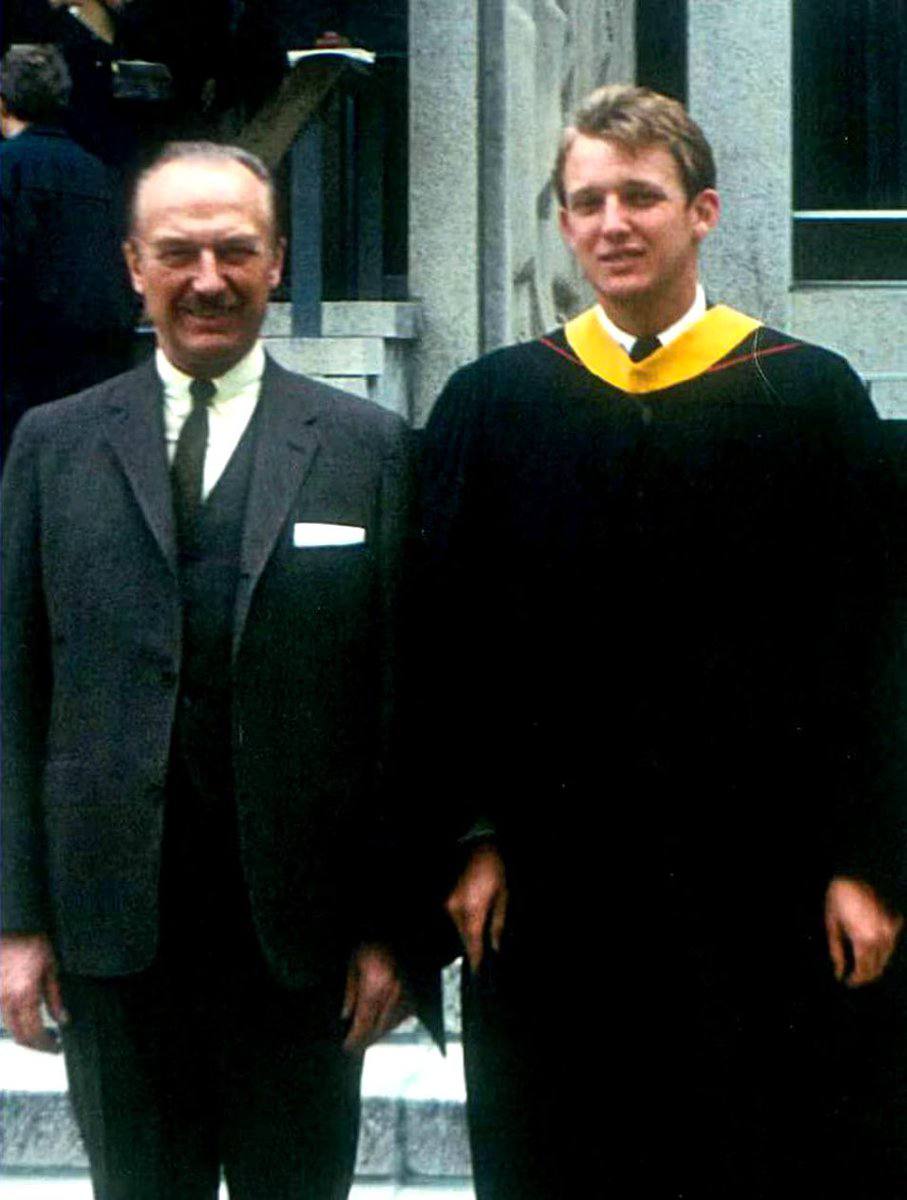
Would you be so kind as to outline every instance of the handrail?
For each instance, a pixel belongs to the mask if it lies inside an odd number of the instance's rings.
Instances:
[[[257,155],[273,170],[285,155],[301,130],[317,111],[347,68],[365,69],[369,64],[360,57],[348,56],[334,49],[310,52],[293,63],[273,95],[268,98],[242,130],[237,140],[239,145]]]
[[[274,95],[268,99],[242,131],[237,142],[260,157],[273,169],[290,150],[290,244],[287,264],[292,305],[292,335],[298,337],[320,337],[323,291],[322,235],[323,225],[323,108],[326,98],[348,69],[366,71],[375,57],[366,51],[307,51],[291,66]],[[378,154],[379,173],[369,172],[368,185],[378,190],[370,201],[377,214],[377,234],[366,219],[371,210],[361,205],[357,252],[367,265],[377,261],[380,279],[381,239],[381,206],[380,149],[370,145],[366,137],[360,150],[361,168],[366,169],[366,156]]]

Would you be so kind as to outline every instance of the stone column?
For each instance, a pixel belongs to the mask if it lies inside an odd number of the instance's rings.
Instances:
[[[560,237],[551,174],[560,133],[578,102],[595,87],[607,82],[633,79],[634,0],[483,0],[482,212],[484,217],[483,262],[483,349],[536,336],[591,303],[592,295]]]
[[[480,143],[480,217],[482,236],[482,250],[480,262],[480,338],[482,351],[510,343],[513,294],[511,203],[511,181],[513,141],[510,135],[512,107],[510,62],[522,48],[514,45],[511,37],[509,0],[483,0],[481,9],[480,42],[480,111],[482,135]]]
[[[453,369],[477,355],[480,349],[479,274],[480,234],[479,211],[479,0],[410,0],[409,81],[410,103],[409,287],[411,296],[421,302],[424,315],[423,333],[414,365],[412,419],[422,426],[439,391]]]
[[[733,305],[774,325],[784,327],[790,324],[792,163],[791,0],[760,0],[758,6],[713,0],[689,0],[689,108],[694,118],[701,124],[715,152],[723,208],[720,226],[709,238],[703,253],[703,276],[710,297]]]

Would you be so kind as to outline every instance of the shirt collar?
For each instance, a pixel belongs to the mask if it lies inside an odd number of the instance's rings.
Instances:
[[[707,308],[704,290],[701,283],[697,283],[695,296],[692,305],[678,320],[665,329],[656,333],[663,347],[673,341],[705,315]],[[629,353],[637,337],[621,329],[609,318],[600,304],[596,308],[597,315],[605,331]]]
[[[211,403],[213,408],[220,410],[244,390],[260,383],[265,367],[265,355],[261,341],[256,341],[251,350],[236,364],[222,375],[212,380],[216,388],[216,393]],[[156,369],[163,384],[166,397],[181,404],[190,405],[189,388],[193,377],[183,372],[172,364],[159,346],[155,355]]]

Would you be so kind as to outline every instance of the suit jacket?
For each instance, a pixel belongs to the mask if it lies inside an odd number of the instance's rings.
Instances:
[[[151,362],[77,396],[31,411],[19,428],[3,483],[4,711],[4,930],[49,932],[65,970],[112,977],[145,969],[156,952],[164,798],[181,664],[181,607],[159,379]],[[224,730],[224,752],[233,758],[242,862],[259,939],[275,974],[291,987],[338,976],[355,944],[375,936],[388,941],[406,879],[394,856],[389,777],[393,768],[402,568],[408,534],[410,477],[406,426],[388,412],[285,371],[269,360],[262,383],[258,433],[244,528],[234,620],[232,728]],[[303,522],[353,525],[366,531],[361,545],[296,546],[294,526]]]

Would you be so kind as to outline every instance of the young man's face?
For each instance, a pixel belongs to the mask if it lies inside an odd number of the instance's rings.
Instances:
[[[665,321],[663,327],[682,316],[694,298],[699,244],[717,221],[719,208],[717,192],[707,188],[689,202],[675,161],[666,147],[655,145],[629,150],[609,140],[578,134],[565,158],[563,178],[566,203],[560,211],[560,225],[566,241],[606,311],[620,325],[620,317],[634,311],[653,311]]]
[[[145,181],[138,197],[134,233],[124,248],[134,288],[144,299],[161,347],[174,366],[193,376],[213,378],[232,368],[252,347],[262,324],[271,290],[279,283],[284,247],[275,240],[266,186],[243,165],[233,161],[186,159],[164,164]]]

